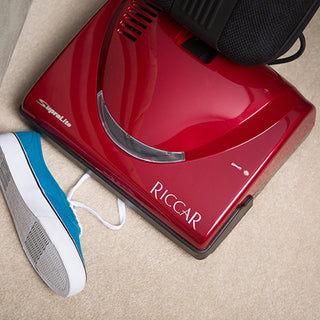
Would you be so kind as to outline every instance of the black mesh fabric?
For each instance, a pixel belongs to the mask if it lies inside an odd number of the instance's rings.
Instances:
[[[222,33],[218,42],[218,49],[232,60],[243,64],[252,65],[270,62],[270,58],[276,58],[275,54],[284,53],[279,51],[292,33],[293,33],[301,21],[303,21],[308,10],[316,1],[313,0],[239,0]],[[298,33],[295,38],[291,39],[291,43],[287,43],[287,49],[292,45],[299,35]],[[304,28],[308,21],[304,21],[303,26]],[[300,28],[301,33],[303,28]]]
[[[213,43],[208,43],[230,59],[241,64],[248,65],[257,65],[270,63],[288,50],[298,38],[320,4],[320,0],[238,0],[221,33]],[[200,33],[197,25],[193,25],[198,22],[193,19],[190,23],[189,29],[194,32],[201,38],[201,33],[210,32],[203,25],[199,26],[201,29]],[[155,0],[163,9],[169,12],[176,0]],[[181,19],[187,28],[188,24],[184,18],[182,13]],[[203,35],[202,39],[206,41],[209,37]]]
[[[155,0],[155,2],[161,6],[165,11],[169,12],[171,8],[171,7],[175,0]]]

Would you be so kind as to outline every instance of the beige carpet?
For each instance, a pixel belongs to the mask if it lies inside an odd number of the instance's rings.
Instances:
[[[317,123],[310,135],[271,180],[260,195],[255,200],[253,207],[218,249],[205,260],[199,261],[188,255],[146,222],[132,210],[128,210],[127,222],[121,232],[110,231],[84,211],[78,210],[84,229],[81,242],[86,263],[88,276],[86,287],[79,295],[69,298],[62,298],[53,293],[41,280],[30,265],[20,245],[4,199],[0,194],[0,319],[160,319],[226,319],[267,319],[320,319],[320,311],[320,123],[317,117]],[[0,90],[0,132],[27,130],[29,126],[19,117],[18,109],[20,102],[44,70],[93,13],[103,4],[104,0],[34,0]],[[320,68],[319,64],[320,40],[320,11],[306,30],[307,49],[302,58],[295,62],[277,67],[278,71],[299,89],[320,110]],[[82,170],[47,141],[43,141],[43,149],[47,165],[63,189],[67,191],[82,174]],[[107,218],[116,222],[116,199],[97,182],[89,181],[76,193],[76,198],[92,206]]]

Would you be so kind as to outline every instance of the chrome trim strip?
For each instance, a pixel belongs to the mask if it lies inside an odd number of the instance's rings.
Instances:
[[[134,157],[146,161],[160,163],[167,163],[180,162],[185,161],[185,152],[171,152],[158,149],[149,146],[137,140],[128,134],[118,125],[109,112],[104,100],[102,90],[98,92],[97,97],[98,110],[100,119],[101,122],[105,131],[109,137],[116,145],[129,154]]]

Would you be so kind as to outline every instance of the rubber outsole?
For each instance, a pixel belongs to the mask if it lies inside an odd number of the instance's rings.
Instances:
[[[0,184],[15,226],[20,241],[28,259],[36,271],[46,284],[55,292],[64,297],[72,296],[80,292],[84,288],[86,281],[86,271],[81,257],[71,236],[55,211],[35,175],[17,136],[13,133],[0,134]]]

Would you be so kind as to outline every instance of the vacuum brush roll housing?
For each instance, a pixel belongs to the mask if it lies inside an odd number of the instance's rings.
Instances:
[[[21,112],[24,116],[104,180],[120,196],[131,202],[141,214],[198,259],[204,258],[211,253],[251,206],[255,194],[306,136],[314,125],[315,108],[273,70],[267,66],[247,67],[232,62],[196,38],[152,2],[137,0],[125,1],[109,0],[63,51],[34,86],[22,103]]]

